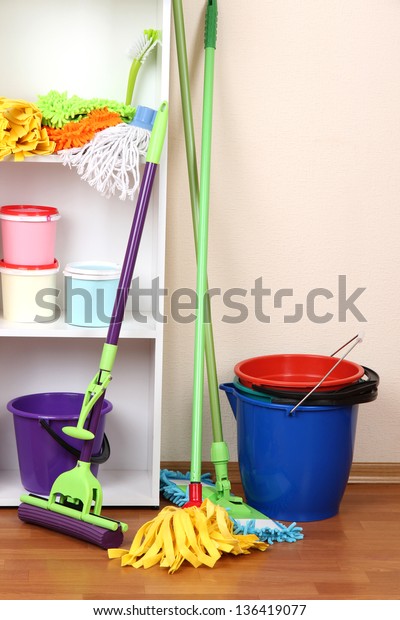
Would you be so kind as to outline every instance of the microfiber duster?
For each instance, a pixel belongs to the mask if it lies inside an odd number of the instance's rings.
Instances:
[[[115,126],[121,123],[121,116],[116,112],[109,111],[106,107],[102,109],[96,109],[92,111],[86,116],[75,122],[72,121],[66,124],[61,128],[46,127],[50,139],[56,143],[55,152],[66,149],[79,148],[91,141],[98,132],[112,126]]]
[[[82,98],[76,95],[69,96],[66,91],[61,93],[55,90],[51,90],[45,95],[38,96],[36,104],[42,115],[42,124],[54,128],[60,128],[70,122],[77,122],[94,110],[107,108],[110,112],[115,112],[120,115],[122,121],[129,122],[133,119],[136,109],[129,105],[124,104],[114,100],[97,98],[87,99]]]

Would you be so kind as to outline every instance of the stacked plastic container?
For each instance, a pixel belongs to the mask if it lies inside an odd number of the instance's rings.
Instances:
[[[59,264],[55,256],[56,228],[60,215],[56,207],[32,205],[7,205],[0,208],[0,216],[3,251],[3,258],[0,262],[1,283],[3,302],[3,318],[8,321],[29,323],[34,322],[50,322],[54,316],[54,308],[51,302],[52,298],[56,303],[56,275],[59,270]]]
[[[68,324],[83,327],[105,327],[109,325],[114,304],[121,271],[121,266],[116,263],[103,261],[82,261],[67,264],[64,271],[65,281],[65,304],[66,310],[65,319]]]

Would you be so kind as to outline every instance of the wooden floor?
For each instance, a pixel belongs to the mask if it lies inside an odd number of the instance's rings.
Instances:
[[[14,508],[0,508],[0,599],[69,600],[214,600],[272,600],[362,599],[400,600],[400,484],[352,484],[347,487],[339,515],[328,520],[303,524],[305,539],[294,543],[276,543],[264,552],[256,551],[246,556],[223,556],[212,570],[204,567],[197,569],[185,564],[174,576],[157,566],[148,570],[121,567],[118,560],[109,560],[105,551],[72,538],[20,522]],[[130,524],[124,546],[129,548],[133,535],[139,526],[156,515],[157,511],[146,509],[105,509],[105,515],[121,519]]]

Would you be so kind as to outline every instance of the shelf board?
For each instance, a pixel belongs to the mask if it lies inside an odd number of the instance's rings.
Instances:
[[[103,491],[103,506],[144,506],[159,507],[159,494],[152,496],[152,487],[151,483],[152,477],[151,472],[146,470],[112,470],[100,469],[99,474],[99,478]]]
[[[61,159],[56,153],[51,155],[34,155],[25,157],[25,159],[21,161],[15,161],[13,155],[4,158],[3,162],[12,162],[16,164],[33,163],[44,163],[63,164]]]
[[[7,321],[0,317],[0,337],[21,337],[25,338],[37,337],[41,338],[45,337],[60,338],[96,338],[105,339],[107,334],[107,327],[80,327],[71,325],[66,323],[62,315],[57,321],[50,323],[19,323]],[[131,316],[126,316],[122,325],[120,334],[120,338],[130,339],[134,338],[143,339],[156,339],[156,324],[150,312],[140,314],[147,320],[143,323],[136,320]]]
[[[118,506],[148,506],[155,507],[159,505],[159,496],[156,497],[152,496],[151,481],[151,472],[144,470],[103,470],[99,477],[103,491],[103,507]],[[0,506],[6,507],[7,506],[12,507],[20,505],[20,495],[28,493],[23,487],[20,480],[19,470],[4,470],[0,472],[0,486],[2,490],[0,497]]]
[[[44,163],[59,164],[63,164],[61,157],[57,154],[53,154],[51,155],[36,155],[26,156],[24,160],[20,161],[15,161],[12,155],[5,157],[2,161],[6,162],[10,162],[15,164],[36,163],[42,164]],[[140,163],[145,164],[146,159],[142,154],[140,157]]]

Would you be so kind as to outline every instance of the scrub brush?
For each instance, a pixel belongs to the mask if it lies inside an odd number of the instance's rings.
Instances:
[[[161,44],[161,33],[159,30],[150,29],[144,30],[143,34],[133,47],[129,50],[128,55],[132,60],[128,81],[126,96],[126,105],[130,105],[132,100],[133,92],[138,74],[141,67],[143,65],[151,50],[155,48],[157,44]]]

